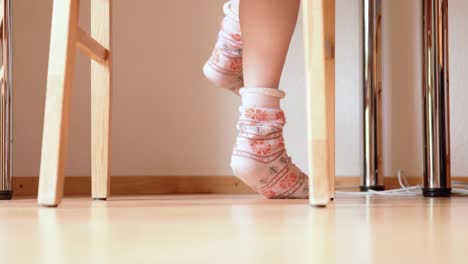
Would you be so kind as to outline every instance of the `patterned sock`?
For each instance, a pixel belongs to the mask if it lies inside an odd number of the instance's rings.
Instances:
[[[247,184],[255,190],[267,198],[308,198],[308,177],[297,167],[293,164],[291,159],[287,154],[284,144],[283,133],[283,128],[286,123],[284,113],[280,107],[280,99],[284,97],[285,93],[279,89],[263,88],[243,88],[239,90],[242,98],[242,105],[240,108],[240,116],[237,126],[238,133],[231,160],[231,167],[235,175],[240,178]]]
[[[224,4],[224,10],[225,16],[221,24],[221,29],[219,33],[217,42],[211,56],[204,66],[203,69],[204,74],[215,86],[224,88],[232,91],[237,94],[239,89],[243,86],[242,59],[242,44],[239,20],[238,14],[231,9],[231,2],[229,1]]]

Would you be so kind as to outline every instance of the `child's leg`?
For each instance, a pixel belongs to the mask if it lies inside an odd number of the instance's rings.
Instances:
[[[232,157],[231,164],[234,174],[267,198],[308,198],[308,180],[306,175],[292,163],[285,149],[283,138],[283,128],[285,124],[284,114],[280,107],[280,99],[285,96],[284,92],[278,89],[279,82],[284,63],[296,22],[299,8],[300,0],[241,0],[240,5],[240,21],[243,34],[244,78],[245,88],[239,89],[243,104],[240,108],[240,117],[237,124],[238,134]]]
[[[244,82],[244,87],[259,87],[278,88],[280,78],[292,35],[294,31],[297,19],[300,4],[300,0],[247,0],[240,2],[240,20],[243,44]]]

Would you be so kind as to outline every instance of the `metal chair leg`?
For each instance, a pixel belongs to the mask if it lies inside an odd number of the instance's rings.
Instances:
[[[423,135],[424,175],[424,182],[423,195],[427,197],[437,197],[450,196],[451,190],[450,143],[449,90],[448,17],[448,0],[423,0],[423,68],[422,92],[423,98],[423,127],[424,131]]]
[[[12,0],[2,0],[0,3],[0,25],[2,52],[2,59],[3,59],[0,71],[0,87],[1,91],[0,100],[0,200],[7,200],[12,199],[13,192],[12,183],[12,34],[11,28],[12,18]]]
[[[363,77],[363,151],[364,156],[363,161],[363,173],[360,187],[361,191],[376,190],[384,190],[384,181],[382,163],[382,100],[382,65],[381,34],[382,23],[381,0],[363,0],[363,6],[364,10],[363,15]]]

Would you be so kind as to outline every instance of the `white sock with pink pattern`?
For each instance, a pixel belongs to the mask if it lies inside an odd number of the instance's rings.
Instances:
[[[217,42],[211,56],[204,66],[203,71],[205,76],[218,87],[221,87],[232,91],[237,94],[239,89],[243,86],[242,57],[242,43],[238,13],[232,10],[230,0],[224,4],[224,10],[225,16],[221,24],[221,29],[219,33]]]
[[[292,162],[285,149],[283,135],[283,128],[286,123],[284,113],[280,107],[280,99],[284,97],[285,93],[279,89],[265,88],[243,88],[239,90],[242,98],[242,105],[240,108],[240,116],[237,126],[238,133],[231,160],[231,167],[235,175],[240,178],[251,187],[267,198],[308,198],[308,177],[296,166]]]

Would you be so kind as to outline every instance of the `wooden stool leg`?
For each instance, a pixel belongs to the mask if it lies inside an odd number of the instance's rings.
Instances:
[[[109,196],[110,176],[109,172],[110,136],[111,104],[112,73],[111,66],[111,28],[112,0],[91,0],[91,36],[105,48],[109,51],[107,55],[107,59],[103,62],[91,61],[91,91],[92,135],[92,198],[100,200],[104,200]]]
[[[334,109],[335,83],[334,77],[335,10],[335,0],[303,0],[304,22],[305,58],[306,65],[308,132],[309,174],[310,205],[325,206],[334,196],[335,158],[334,154],[335,136],[334,127],[335,113]]]
[[[41,162],[38,195],[38,203],[47,206],[57,206],[61,201],[63,193],[64,175],[64,168],[66,157],[69,112],[70,100],[76,51],[75,52],[76,30],[78,26],[79,0],[54,0],[53,7],[49,60],[44,122]]]
[[[335,192],[335,116],[335,20],[335,0],[328,0],[324,7],[326,15],[325,16],[325,49],[326,47],[325,71],[327,107],[328,145],[328,156],[330,198],[334,200]]]

